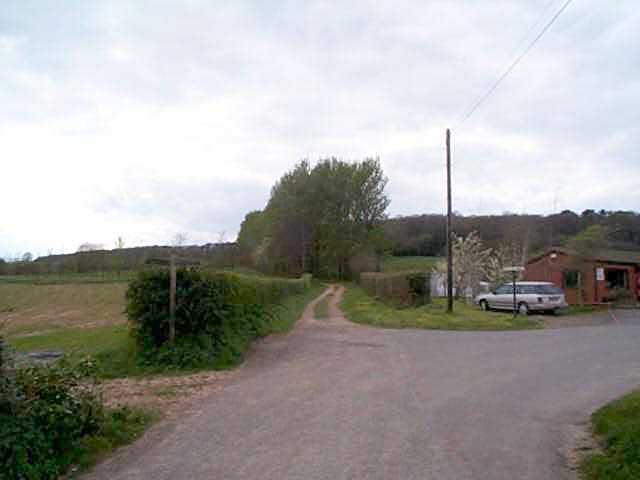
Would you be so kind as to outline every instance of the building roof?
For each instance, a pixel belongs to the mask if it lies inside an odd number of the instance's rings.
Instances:
[[[640,265],[640,250],[634,250],[601,249],[593,252],[587,256],[591,260],[614,263],[635,264]],[[551,247],[541,254],[531,257],[526,263],[530,263],[539,259],[552,253],[562,253],[567,255],[574,256],[576,252],[560,247]]]

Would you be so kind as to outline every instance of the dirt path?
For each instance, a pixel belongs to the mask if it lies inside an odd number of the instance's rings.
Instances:
[[[88,479],[134,479],[349,479],[548,480],[574,477],[567,467],[567,446],[577,425],[585,424],[591,411],[640,384],[640,330],[638,323],[621,321],[616,328],[598,326],[515,332],[448,332],[378,329],[348,323],[338,310],[342,288],[332,287],[329,319],[316,320],[312,310],[320,298],[311,303],[294,329],[288,334],[271,336],[258,343],[249,360],[220,392],[199,398],[181,416],[154,426],[140,441],[124,449],[96,468]]]

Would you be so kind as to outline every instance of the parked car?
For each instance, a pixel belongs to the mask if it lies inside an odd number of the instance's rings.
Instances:
[[[544,311],[556,313],[559,310],[568,307],[563,291],[551,282],[516,282],[516,304],[518,313],[525,315],[532,311]],[[513,311],[513,283],[506,283],[491,292],[478,295],[475,299],[475,303],[483,310],[490,310],[492,309]]]

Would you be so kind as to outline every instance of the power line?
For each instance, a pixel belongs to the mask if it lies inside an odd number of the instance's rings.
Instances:
[[[470,107],[458,125],[459,125],[466,121],[479,107],[497,88],[502,82],[520,62],[535,45],[546,32],[569,5],[574,0],[567,0],[562,6],[534,39],[529,44],[526,48],[509,66],[501,76],[497,79],[483,96]]]

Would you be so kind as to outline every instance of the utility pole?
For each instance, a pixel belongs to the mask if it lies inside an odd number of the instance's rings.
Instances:
[[[447,211],[446,234],[447,256],[447,312],[453,312],[453,276],[452,253],[452,232],[451,223],[452,211],[451,188],[451,162],[450,139],[450,130],[446,129],[446,156],[447,178]]]
[[[169,342],[172,347],[175,341],[175,323],[176,301],[176,292],[177,288],[176,273],[175,255],[172,253],[170,256],[169,273],[170,271],[170,286],[169,309]]]

